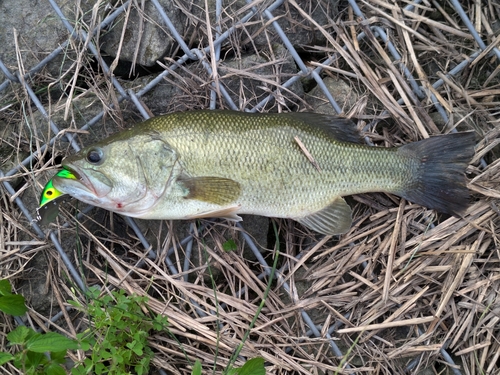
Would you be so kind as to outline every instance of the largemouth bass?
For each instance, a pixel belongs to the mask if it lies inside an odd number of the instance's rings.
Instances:
[[[388,192],[440,212],[459,216],[467,208],[469,194],[465,184],[464,171],[474,152],[474,134],[469,132],[438,136],[395,148],[370,147],[362,144],[353,123],[349,119],[312,113],[256,114],[227,111],[192,111],[155,117],[88,147],[62,161],[62,167],[77,178],[53,177],[53,187],[86,203],[129,216],[144,219],[186,219],[218,217],[241,221],[239,214],[250,214],[293,219],[314,231],[324,234],[343,234],[351,227],[351,209],[342,197],[347,195],[370,192]]]

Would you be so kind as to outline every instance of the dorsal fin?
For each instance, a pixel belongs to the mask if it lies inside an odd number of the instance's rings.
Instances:
[[[279,115],[287,116],[296,121],[301,121],[309,126],[318,128],[325,132],[337,140],[342,142],[359,143],[363,143],[363,140],[358,131],[354,122],[350,119],[333,115],[329,115],[306,112],[297,112],[293,113],[285,113]]]

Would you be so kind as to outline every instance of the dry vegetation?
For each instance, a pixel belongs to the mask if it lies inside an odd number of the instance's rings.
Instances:
[[[471,35],[451,6],[428,1],[409,12],[400,8],[407,3],[374,0],[357,2],[367,18],[361,21],[344,2],[340,14],[327,25],[319,25],[293,0],[289,0],[286,7],[298,9],[303,17],[325,34],[325,44],[304,46],[306,65],[325,68],[322,75],[347,80],[359,97],[355,105],[344,108],[344,114],[358,118],[368,140],[377,145],[393,146],[456,129],[477,131],[477,152],[466,173],[473,199],[464,218],[446,217],[392,196],[380,194],[360,195],[350,199],[355,215],[352,230],[338,238],[321,238],[290,222],[278,220],[280,252],[279,274],[241,354],[244,358],[264,357],[268,373],[416,374],[427,367],[429,374],[451,374],[455,367],[462,374],[498,374],[500,370],[500,150],[500,67],[498,57],[489,53],[498,43],[500,4],[488,1],[482,6],[469,5],[465,10],[488,47],[456,77],[446,74],[478,49]],[[173,374],[190,374],[187,358],[201,360],[208,372],[216,361],[216,373],[220,373],[248,328],[266,288],[265,270],[248,249],[248,241],[239,234],[243,229],[221,222],[206,222],[204,231],[193,227],[191,266],[184,272],[183,264],[189,247],[180,241],[189,234],[189,226],[182,223],[139,223],[157,256],[148,258],[140,238],[120,218],[100,210],[93,210],[78,223],[71,215],[75,202],[66,203],[58,223],[49,226],[89,285],[102,285],[104,291],[117,287],[132,293],[150,295],[150,310],[167,315],[176,340],[166,334],[149,338],[156,353],[154,365]],[[73,335],[86,324],[77,312],[66,309],[70,298],[86,300],[72,283],[70,273],[49,238],[39,238],[13,200],[18,195],[33,204],[57,157],[70,152],[65,143],[57,143],[35,164],[6,179],[18,186],[16,196],[2,189],[0,224],[0,278],[9,278],[28,299],[31,307],[27,324]],[[63,83],[64,91],[89,107],[96,102],[107,110],[101,133],[110,132],[134,111],[130,102],[118,103],[118,96],[105,76],[88,68],[85,44],[73,43],[76,60],[63,79],[38,76],[39,87]],[[210,76],[198,74],[199,64],[184,65],[167,78],[186,94],[170,104],[172,108],[198,108],[209,104]],[[14,86],[8,101],[2,96],[0,115],[9,124],[25,118],[36,123],[33,104],[21,86]],[[48,139],[34,128],[31,139],[26,131],[2,135],[3,144],[9,144],[19,160],[39,149]],[[41,93],[48,112],[67,122],[67,133],[86,136],[75,127],[78,115],[65,95],[55,99]],[[412,90],[401,64],[407,67],[421,86],[431,93],[450,118],[446,125],[437,115],[430,96],[418,98]],[[372,25],[381,26],[402,57],[398,62],[390,56],[387,44],[373,34]],[[262,254],[270,266],[275,248],[272,234],[270,243],[260,243]],[[15,323],[1,320],[0,347]],[[317,326],[319,337],[310,333],[302,312],[307,312]],[[231,38],[225,48],[238,55],[242,54],[237,38]],[[234,239],[239,249],[228,253],[222,249],[228,239]],[[197,18],[199,30],[209,30],[206,18]],[[234,67],[225,77],[216,76],[215,82],[240,74]],[[343,354],[334,355],[330,346],[330,336]],[[289,103],[277,100],[272,106],[284,111]],[[323,65],[324,57],[341,56],[331,65]],[[79,88],[74,73],[78,71],[86,84]],[[269,79],[267,89],[279,88],[279,81]],[[50,317],[63,310],[61,319],[49,324]],[[259,79],[250,71],[241,71],[241,77]],[[5,367],[0,372],[12,375],[16,370]],[[273,46],[270,42],[267,58],[273,59]],[[437,88],[431,86],[440,78],[445,82]],[[367,36],[360,41],[355,38],[363,31]],[[169,249],[170,268],[164,263]],[[450,354],[456,366],[451,365],[445,353]],[[303,101],[298,107],[310,110]],[[210,275],[215,279],[216,297]],[[200,316],[199,309],[210,313]],[[140,82],[130,87],[140,89]]]

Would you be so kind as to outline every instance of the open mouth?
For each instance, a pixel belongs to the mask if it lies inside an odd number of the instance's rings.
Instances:
[[[82,183],[86,186],[88,187],[88,181],[84,176],[84,174],[80,173],[78,169],[74,167],[67,165],[62,165],[63,168],[61,172],[59,172],[65,174],[63,175],[58,174],[58,176],[65,178],[67,178],[80,181]]]
[[[93,199],[105,197],[109,193],[113,185],[111,180],[102,172],[91,169],[82,168],[72,163],[62,163],[62,175],[58,175],[55,181],[56,187],[59,186],[61,190],[76,197],[78,195],[84,195]]]
[[[54,177],[58,177],[55,180],[58,185],[57,181],[58,179],[60,183],[65,181],[65,186],[78,186],[79,189],[85,190],[92,194],[96,193],[95,189],[93,185],[90,181],[85,175],[84,173],[79,172],[79,169],[73,166],[68,165],[66,164],[62,165],[63,169]],[[70,182],[71,180],[76,182]]]

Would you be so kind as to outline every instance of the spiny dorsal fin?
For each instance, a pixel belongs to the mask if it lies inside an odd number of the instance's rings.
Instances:
[[[334,235],[346,233],[351,226],[352,220],[352,212],[350,207],[342,197],[337,197],[331,204],[319,211],[304,217],[294,219],[303,225],[319,233],[327,235]]]
[[[315,127],[320,129],[327,133],[338,141],[354,143],[363,143],[363,140],[358,131],[354,122],[350,119],[337,116],[305,112],[298,112],[294,113],[280,114],[289,117],[296,121],[300,121],[312,127]]]
[[[225,178],[207,176],[209,177],[184,177],[179,179],[178,182],[184,186],[187,191],[185,198],[188,199],[192,199],[223,206],[234,202],[239,196],[241,192],[241,187],[239,183],[233,180]]]

